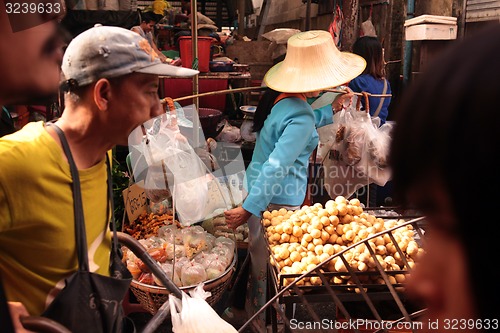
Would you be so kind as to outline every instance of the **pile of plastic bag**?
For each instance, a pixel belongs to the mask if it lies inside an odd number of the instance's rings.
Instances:
[[[318,130],[320,138],[319,154],[323,158],[324,186],[329,195],[333,198],[341,195],[347,197],[351,196],[361,187],[374,183],[383,187],[391,178],[391,171],[388,165],[388,158],[393,124],[389,122],[379,127],[379,119],[370,117],[369,113],[356,108],[354,101],[348,108],[336,113],[333,117],[333,124],[323,127]]]

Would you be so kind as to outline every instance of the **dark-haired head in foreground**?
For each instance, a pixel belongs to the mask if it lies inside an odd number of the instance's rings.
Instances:
[[[435,60],[409,89],[397,108],[396,124],[391,151],[391,162],[395,195],[400,201],[419,208],[427,217],[428,227],[426,249],[427,254],[412,273],[408,287],[410,294],[425,302],[428,307],[428,315],[434,319],[439,319],[440,325],[451,319],[464,319],[500,320],[499,299],[495,296],[494,285],[500,278],[496,265],[495,255],[498,251],[500,223],[496,211],[500,196],[500,175],[496,162],[500,156],[500,83],[497,78],[500,71],[500,25],[463,41],[459,41]],[[480,332],[480,326],[475,324],[460,332]],[[438,331],[447,331],[442,325]]]

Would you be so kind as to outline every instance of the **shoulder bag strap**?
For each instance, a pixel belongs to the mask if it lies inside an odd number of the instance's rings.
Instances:
[[[382,97],[380,100],[379,104],[375,112],[372,117],[377,117],[381,109],[385,99],[385,97]],[[387,90],[387,79],[384,79],[384,86],[382,94],[386,94]]]
[[[118,240],[115,220],[114,211],[113,191],[112,182],[112,178],[111,165],[108,152],[106,153],[107,175],[108,200],[108,207],[107,216],[111,215],[111,228],[113,233],[113,237],[112,246],[111,256],[116,256],[119,252],[121,258],[121,252]],[[110,270],[111,276],[115,275],[116,267],[113,267],[114,263],[114,259],[110,259]]]
[[[79,271],[89,271],[88,257],[85,224],[83,210],[79,176],[77,167],[72,156],[70,148],[63,131],[58,126],[53,123],[47,123],[47,125],[53,128],[59,137],[64,152],[67,158],[70,168],[72,179],[72,184],[74,207],[75,229],[75,235],[77,252],[79,267]]]
[[[79,269],[82,271],[89,271],[88,257],[86,235],[80,186],[79,174],[64,133],[58,126],[53,123],[47,123],[47,125],[52,127],[58,135],[64,151],[69,163],[73,181],[72,185],[73,189],[73,193],[75,222],[75,235],[79,265]],[[111,167],[108,153],[106,154],[107,176],[107,192],[108,203],[106,216],[111,216],[111,225],[113,233],[113,239],[111,255],[114,256],[119,252],[119,246],[114,215],[114,209]],[[113,260],[110,260],[110,265],[113,265]],[[113,273],[114,268],[109,272]]]

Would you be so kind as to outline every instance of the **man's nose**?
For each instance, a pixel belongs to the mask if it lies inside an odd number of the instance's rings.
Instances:
[[[161,104],[159,99],[155,102],[152,108],[152,113],[153,117],[155,117],[160,115],[164,112],[162,104]]]

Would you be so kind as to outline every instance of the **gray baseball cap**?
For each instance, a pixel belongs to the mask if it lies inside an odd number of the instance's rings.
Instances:
[[[118,27],[98,25],[81,33],[70,42],[64,54],[62,66],[63,83],[70,82],[70,86],[84,86],[103,78],[111,78],[134,73],[156,74],[162,76],[190,77],[200,73],[196,70],[174,66],[162,63],[158,56],[152,48],[148,41],[133,31]]]

